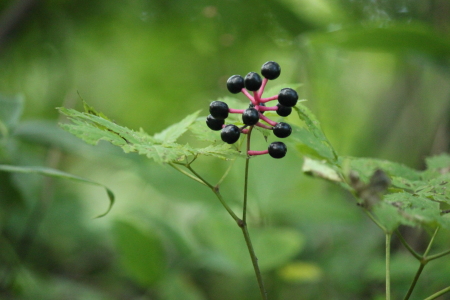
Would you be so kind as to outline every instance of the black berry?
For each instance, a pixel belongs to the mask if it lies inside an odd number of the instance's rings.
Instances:
[[[282,122],[280,122],[273,127],[273,134],[279,138],[285,138],[289,136],[292,132],[292,129],[290,125],[286,123]]]
[[[278,78],[281,72],[281,69],[278,63],[271,61],[269,61],[264,64],[263,65],[261,69],[261,74],[266,78],[270,80],[274,80],[274,79]]]
[[[233,144],[234,143],[239,139],[240,135],[240,131],[238,127],[234,125],[230,124],[231,125],[227,125],[222,129],[221,134],[221,139],[225,142],[229,144]]]
[[[274,142],[270,144],[268,148],[269,155],[274,158],[281,158],[285,156],[287,151],[287,149],[286,145],[282,142]]]
[[[245,110],[242,115],[243,124],[251,126],[256,124],[259,120],[259,112],[254,108],[249,108]]]
[[[276,111],[279,116],[286,117],[290,115],[292,111],[292,109],[293,108],[284,106],[279,103],[277,104],[278,108],[277,111]]]
[[[250,91],[256,91],[260,88],[262,84],[262,80],[259,74],[258,74],[254,72],[251,72],[247,74],[244,79],[245,88]]]
[[[229,109],[228,105],[224,102],[220,101],[213,101],[210,105],[209,111],[212,116],[217,119],[225,119],[228,117]]]
[[[232,75],[227,81],[227,87],[230,92],[234,94],[236,94],[240,92],[244,87],[244,79],[242,76],[238,75]]]
[[[296,105],[298,99],[298,95],[296,91],[290,88],[285,88],[281,90],[278,96],[278,102],[282,105],[288,107],[292,107]]]
[[[224,124],[225,120],[223,119],[217,119],[212,116],[213,115],[208,115],[206,119],[206,123],[209,128],[216,131],[221,130]]]

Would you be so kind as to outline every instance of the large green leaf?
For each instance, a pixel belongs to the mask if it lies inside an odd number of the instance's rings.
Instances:
[[[213,156],[224,159],[234,155],[239,155],[238,151],[230,149],[228,145],[221,144],[210,146],[203,148],[194,148],[187,145],[183,145],[175,143],[176,139],[180,136],[194,123],[197,118],[198,112],[193,113],[178,123],[176,123],[160,133],[150,136],[141,129],[140,131],[134,131],[128,128],[116,124],[98,115],[79,112],[73,109],[59,108],[60,112],[67,116],[72,122],[72,124],[61,124],[62,128],[82,139],[89,144],[97,144],[100,140],[104,140],[122,148],[126,153],[131,152],[136,152],[142,155],[145,155],[159,163],[165,163],[179,160],[190,155],[202,155]]]
[[[314,34],[310,36],[312,43],[316,45],[334,45],[352,50],[377,51],[396,53],[403,55],[410,53],[418,53],[429,57],[437,61],[447,61],[450,57],[450,43],[448,37],[442,35],[438,35],[435,30],[426,27],[419,24],[408,24],[406,25],[393,23],[385,27],[374,26],[372,27],[368,26],[357,28],[352,28],[339,30],[323,34],[323,33]]]
[[[299,117],[306,124],[306,129],[298,129],[294,131],[292,136],[296,140],[297,144],[297,148],[301,151],[305,149],[310,152],[314,152],[321,158],[333,163],[337,162],[337,155],[335,151],[331,145],[323,132],[321,128],[320,123],[315,116],[306,106],[299,102],[295,107]],[[302,148],[302,145],[307,146]]]
[[[91,180],[73,175],[68,173],[53,169],[49,168],[41,167],[27,167],[7,165],[0,165],[0,171],[12,172],[19,173],[33,173],[46,176],[77,181],[94,185],[104,187],[110,202],[109,206],[106,212],[96,217],[101,217],[107,214],[111,209],[115,201],[115,197],[112,191],[104,185]]]

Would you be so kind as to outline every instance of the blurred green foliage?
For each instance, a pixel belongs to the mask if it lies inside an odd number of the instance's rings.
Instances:
[[[55,107],[82,108],[82,101],[77,94],[120,124],[154,134],[198,110],[205,112],[210,101],[228,95],[224,84],[229,76],[255,71],[266,61],[275,60],[282,66],[282,74],[277,83],[302,83],[297,90],[305,105],[317,116],[328,139],[340,155],[387,159],[420,169],[425,167],[424,157],[449,151],[450,59],[450,6],[447,0],[402,0],[380,1],[361,0],[167,1],[55,1],[11,0],[0,2],[0,102],[0,164],[52,167],[99,182],[111,188],[116,196],[116,204],[110,214],[100,219],[92,218],[107,209],[108,200],[101,188],[26,174],[0,173],[0,299],[259,299],[257,288],[243,240],[238,229],[211,193],[193,181],[168,168],[102,143],[97,147],[87,145],[58,128],[59,117]],[[350,196],[336,186],[302,175],[302,158],[290,149],[283,161],[260,156],[251,167],[249,199],[249,229],[254,236],[271,299],[383,299],[383,235],[360,211]],[[394,238],[392,258],[393,299],[403,297],[417,267],[399,241]],[[413,296],[419,299],[447,286],[450,264],[445,258],[438,264],[431,262],[425,270]],[[243,162],[237,160],[220,189],[233,209],[240,210],[243,186]],[[219,180],[228,167],[227,161],[207,157],[198,160],[198,172],[214,182]],[[406,227],[401,230],[416,250],[423,251],[428,239],[427,231]],[[441,231],[435,242],[436,250],[450,248],[450,242]],[[287,121],[301,126],[301,121],[293,115]]]

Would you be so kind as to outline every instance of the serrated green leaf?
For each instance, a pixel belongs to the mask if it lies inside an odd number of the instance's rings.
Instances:
[[[98,218],[105,216],[111,209],[114,203],[115,199],[114,193],[108,188],[104,185],[88,179],[73,175],[68,173],[53,169],[49,168],[41,167],[27,167],[7,165],[0,165],[0,170],[2,171],[20,173],[33,173],[42,175],[52,177],[71,180],[73,181],[77,181],[94,185],[102,187],[106,190],[110,203],[108,208],[106,212],[96,217]]]
[[[397,214],[398,216],[397,221],[402,224],[407,225],[440,225],[447,228],[447,226],[442,217],[439,203],[427,198],[420,196],[404,192],[402,193],[395,193],[384,196],[384,203],[389,204],[397,209]]]
[[[367,158],[341,157],[342,160],[346,160],[350,162],[350,168],[358,172],[360,177],[365,181],[368,180],[376,169],[381,169],[387,173],[390,177],[394,177],[401,178],[408,180],[408,182],[421,181],[421,172],[408,167],[404,165],[386,160]]]
[[[91,114],[79,112],[73,109],[59,108],[60,112],[66,115],[72,122],[72,124],[61,124],[62,128],[82,139],[86,142],[93,145],[97,144],[100,140],[104,140],[122,148],[126,153],[131,152],[136,152],[154,160],[158,163],[165,163],[178,160],[190,155],[205,155],[212,156],[224,159],[234,156],[239,155],[239,152],[231,149],[229,145],[222,142],[216,145],[212,145],[205,148],[194,148],[187,145],[175,144],[175,140],[187,130],[197,119],[198,112],[188,116],[178,123],[171,126],[162,132],[157,134],[153,137],[141,130],[137,132],[125,127],[123,127],[101,117]]]
[[[311,174],[311,175],[335,182],[338,182],[343,181],[338,173],[338,172],[325,162],[312,159],[309,158],[305,156],[302,168],[302,171],[307,174]]]
[[[300,119],[305,122],[306,127],[308,131],[312,136],[310,134],[308,144],[314,147],[313,149],[320,155],[324,158],[331,162],[335,163],[338,157],[335,151],[329,142],[322,130],[319,122],[312,112],[305,106],[301,103],[297,103],[297,104],[294,108],[297,112]],[[313,141],[311,137],[317,140],[318,141]],[[302,135],[307,136],[303,133]]]
[[[332,149],[328,145],[328,144],[321,139],[317,138],[314,134],[307,129],[302,127],[291,125],[292,129],[292,132],[290,136],[290,143],[303,155],[315,158],[320,160],[324,159],[330,162],[335,162],[335,156]]]
[[[443,154],[426,158],[426,163],[428,171],[429,170],[433,170],[437,171],[441,173],[449,173],[450,171],[450,155],[445,153]]]
[[[206,122],[206,117],[199,117],[198,119],[189,126],[189,131],[194,135],[197,140],[209,142],[213,144],[221,142],[220,133],[220,131],[214,131],[207,127]]]
[[[196,120],[198,115],[200,111],[198,111],[194,113],[187,116],[181,121],[168,127],[161,132],[154,135],[154,139],[159,142],[162,143],[172,143],[176,141],[181,135],[187,131],[189,126]]]

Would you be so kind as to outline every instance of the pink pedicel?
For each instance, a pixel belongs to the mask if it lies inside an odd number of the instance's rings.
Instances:
[[[271,130],[273,129],[272,127],[259,122],[254,125],[256,126],[267,129]]]
[[[267,123],[273,126],[274,126],[278,123],[276,122],[271,120],[262,114],[260,112],[260,119],[261,119]]]
[[[276,111],[278,110],[278,106],[268,107],[263,106],[259,106],[259,110],[260,112],[267,111]]]
[[[242,88],[241,92],[251,101],[253,105],[257,105],[260,103],[257,103],[253,96],[251,96],[245,88]]]
[[[265,103],[271,101],[276,100],[278,99],[278,95],[276,95],[271,97],[265,98],[261,98],[260,101],[261,103]]]
[[[236,113],[241,114],[246,110],[242,109],[229,109],[229,113]]]
[[[265,77],[262,82],[262,84],[257,94],[258,94],[258,98],[260,99],[264,91],[266,85],[268,81],[267,77],[266,79]]]
[[[249,150],[248,152],[247,150],[247,154],[251,156],[261,155],[268,154],[269,152],[268,150],[260,151]]]

